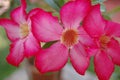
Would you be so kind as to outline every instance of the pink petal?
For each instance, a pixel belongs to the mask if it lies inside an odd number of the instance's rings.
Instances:
[[[93,40],[83,28],[84,27],[81,27],[77,30],[79,30],[79,39],[82,44],[86,46],[93,47],[95,46],[95,44]]]
[[[31,17],[34,15],[36,15],[36,13],[37,13],[42,10],[39,8],[34,8],[36,9],[32,9],[28,14],[27,18],[27,22],[31,30],[32,25],[31,27]]]
[[[21,0],[21,7],[24,9],[28,8],[27,7],[26,0]]]
[[[49,48],[39,52],[40,54],[36,56],[35,63],[35,64],[39,71],[43,73],[47,72],[56,71],[60,70],[62,67],[63,69],[63,67],[66,63],[68,59],[68,49],[64,46],[58,42],[54,44]]]
[[[110,21],[107,21],[107,24],[105,29],[106,31],[106,35],[113,36],[115,36],[120,37],[120,24]]]
[[[40,11],[42,10],[39,8],[35,8],[31,10],[28,14],[28,18],[29,18],[34,15]]]
[[[62,28],[59,23],[57,18],[52,16],[51,14],[46,12],[42,10],[41,11],[32,17],[32,25],[33,33],[38,40],[45,42],[56,40],[59,40],[62,33]]]
[[[35,38],[31,32],[26,39],[24,43],[25,52],[25,56],[28,57],[36,55],[36,54],[40,48],[40,44]]]
[[[24,49],[23,42],[24,41],[20,40],[19,41],[12,43],[10,47],[10,53],[7,57],[6,60],[7,60],[9,64],[11,64],[15,66],[19,66],[19,64],[23,61],[24,57]]]
[[[95,71],[99,79],[100,80],[109,80],[111,75],[112,75],[112,74],[114,70],[114,65],[111,60],[107,55],[106,53],[102,52],[100,54],[100,52],[96,54],[94,60],[94,64],[95,68],[94,66],[95,70]]]
[[[12,21],[7,19],[0,19],[0,25],[4,27],[7,33],[8,37],[11,41],[15,41],[19,39],[20,37],[20,33],[18,25],[19,27],[19,25]]]
[[[100,5],[97,5],[93,6],[93,7],[91,11],[88,15],[83,22],[83,25],[85,29],[90,35],[92,37],[98,37],[102,35],[104,31],[105,23],[105,22],[100,12]]]
[[[25,4],[24,5],[22,4],[23,5],[19,7],[14,9],[11,13],[11,18],[16,22],[19,24],[25,24],[26,22],[27,15],[25,11],[25,7],[24,9],[25,5]],[[21,3],[25,3],[23,1],[24,0],[20,0],[23,2]]]
[[[68,28],[73,27],[75,28],[79,27],[80,23],[83,19],[88,13],[89,12],[91,7],[90,0],[76,0],[78,1],[73,1],[69,2],[62,7],[60,11],[60,15],[62,23],[63,23],[64,27]]]
[[[108,48],[107,53],[111,56],[114,63],[120,66],[120,45],[119,44],[116,40],[112,39],[110,43],[108,44]]]
[[[95,47],[91,47],[86,49],[88,54],[89,54],[90,57],[95,56],[95,55],[99,50],[99,48]]]
[[[70,50],[70,59],[72,64],[75,69],[79,74],[84,75],[86,70],[87,70],[87,69],[89,65],[89,59],[86,54],[87,54],[85,50],[81,44],[79,43],[76,45],[71,49]]]

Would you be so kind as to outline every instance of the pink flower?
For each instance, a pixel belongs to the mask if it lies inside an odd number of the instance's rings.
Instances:
[[[11,12],[11,19],[0,19],[0,25],[4,27],[7,33],[9,39],[11,40],[12,44],[10,46],[10,53],[7,57],[6,60],[7,58],[8,63],[13,64],[11,65],[17,66],[21,63],[19,62],[22,62],[25,57],[29,57],[35,55],[36,53],[39,49],[39,42],[36,40],[31,31],[31,21],[29,17],[33,15],[37,12],[39,11],[39,9],[35,9],[31,10],[29,14],[27,15],[25,11],[26,7],[26,3],[25,0],[21,0],[21,4],[22,2],[21,6],[15,9]]]
[[[92,38],[94,38],[94,42],[95,41],[97,45],[97,49],[95,50],[96,52],[94,56],[94,65],[95,71],[99,79],[100,80],[109,80],[109,79],[111,75],[114,70],[114,66],[115,64],[120,66],[120,46],[117,40],[115,39],[118,37],[120,37],[120,24],[112,22],[113,21],[108,21],[103,19],[101,14],[100,11],[100,5],[95,5],[97,6],[93,6],[92,10],[89,14],[85,19],[83,22],[84,29],[89,33]]]
[[[35,64],[39,71],[43,73],[51,71],[56,71],[61,69],[67,62],[69,57],[70,57],[70,60],[73,66],[78,73],[83,75],[88,67],[89,63],[89,58],[85,49],[84,48],[93,44],[91,39],[80,25],[80,23],[83,19],[88,13],[91,7],[90,1],[88,0],[77,0],[79,1],[69,2],[66,4],[61,8],[60,13],[61,22],[59,22],[57,18],[52,16],[51,14],[46,12],[42,10],[32,17],[32,22],[33,30],[32,28],[33,33],[38,40],[43,42],[56,41],[52,46],[46,49],[41,50],[38,55],[37,55],[35,60]]]

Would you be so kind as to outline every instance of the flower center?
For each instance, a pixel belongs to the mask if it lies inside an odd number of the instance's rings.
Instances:
[[[22,24],[21,23],[20,28],[21,37],[24,38],[27,36],[28,36],[29,32],[28,24]]]
[[[110,39],[111,38],[105,35],[104,35],[100,37],[100,45],[101,49],[106,49],[107,47],[108,42],[109,44]]]
[[[78,31],[77,30],[69,29],[64,31],[63,32],[61,38],[61,43],[62,43],[68,47],[70,47],[77,43],[78,43]]]

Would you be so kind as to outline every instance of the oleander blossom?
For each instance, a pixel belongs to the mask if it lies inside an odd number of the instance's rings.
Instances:
[[[98,47],[91,52],[95,52],[94,55],[94,68],[97,75],[99,79],[100,80],[109,80],[114,70],[114,66],[115,64],[120,66],[120,46],[117,40],[115,39],[120,37],[120,24],[112,22],[113,21],[110,21],[103,19],[101,14],[100,11],[100,5],[94,5],[92,9],[88,16],[87,16],[83,22],[84,29],[85,29],[94,40],[97,45],[97,46]]]
[[[79,74],[83,75],[88,67],[89,63],[89,56],[88,56],[86,51],[85,48],[89,48],[87,47],[93,45],[92,40],[84,30],[80,24],[84,18],[88,13],[91,7],[91,5],[90,0],[75,0],[77,1],[72,1],[67,3],[61,8],[60,13],[61,22],[59,22],[57,18],[52,16],[51,13],[46,12],[42,10],[32,17],[31,16],[32,22],[32,29],[33,33],[38,40],[42,42],[57,41],[53,45],[46,49],[40,50],[38,55],[35,58],[35,65],[40,72],[43,73],[47,72],[60,70],[66,64],[68,60],[69,57],[72,64],[75,69]]]
[[[35,13],[39,11],[39,9],[34,9],[29,12],[29,13],[28,15],[25,11],[26,7],[26,3],[25,0],[21,0],[21,6],[17,8],[14,9],[11,13],[11,19],[0,19],[0,25],[4,27],[7,33],[7,35],[9,39],[12,43],[10,46],[10,52],[6,59],[7,59],[8,63],[9,63],[15,66],[19,66],[19,65],[23,60],[26,57],[34,56],[37,52],[39,49],[39,43],[35,37],[33,35],[31,31],[31,23],[30,16],[34,15]]]

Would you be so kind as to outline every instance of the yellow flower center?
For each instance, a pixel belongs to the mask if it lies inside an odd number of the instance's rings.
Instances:
[[[69,29],[64,31],[63,32],[61,38],[61,43],[62,43],[68,47],[72,47],[74,44],[78,43],[78,31],[73,29]]]
[[[109,44],[110,39],[111,38],[105,35],[104,35],[100,37],[100,45],[101,49],[106,49],[107,47],[108,42]]]
[[[28,36],[29,32],[28,24],[22,24],[21,23],[20,28],[21,37],[24,38],[27,36]]]

